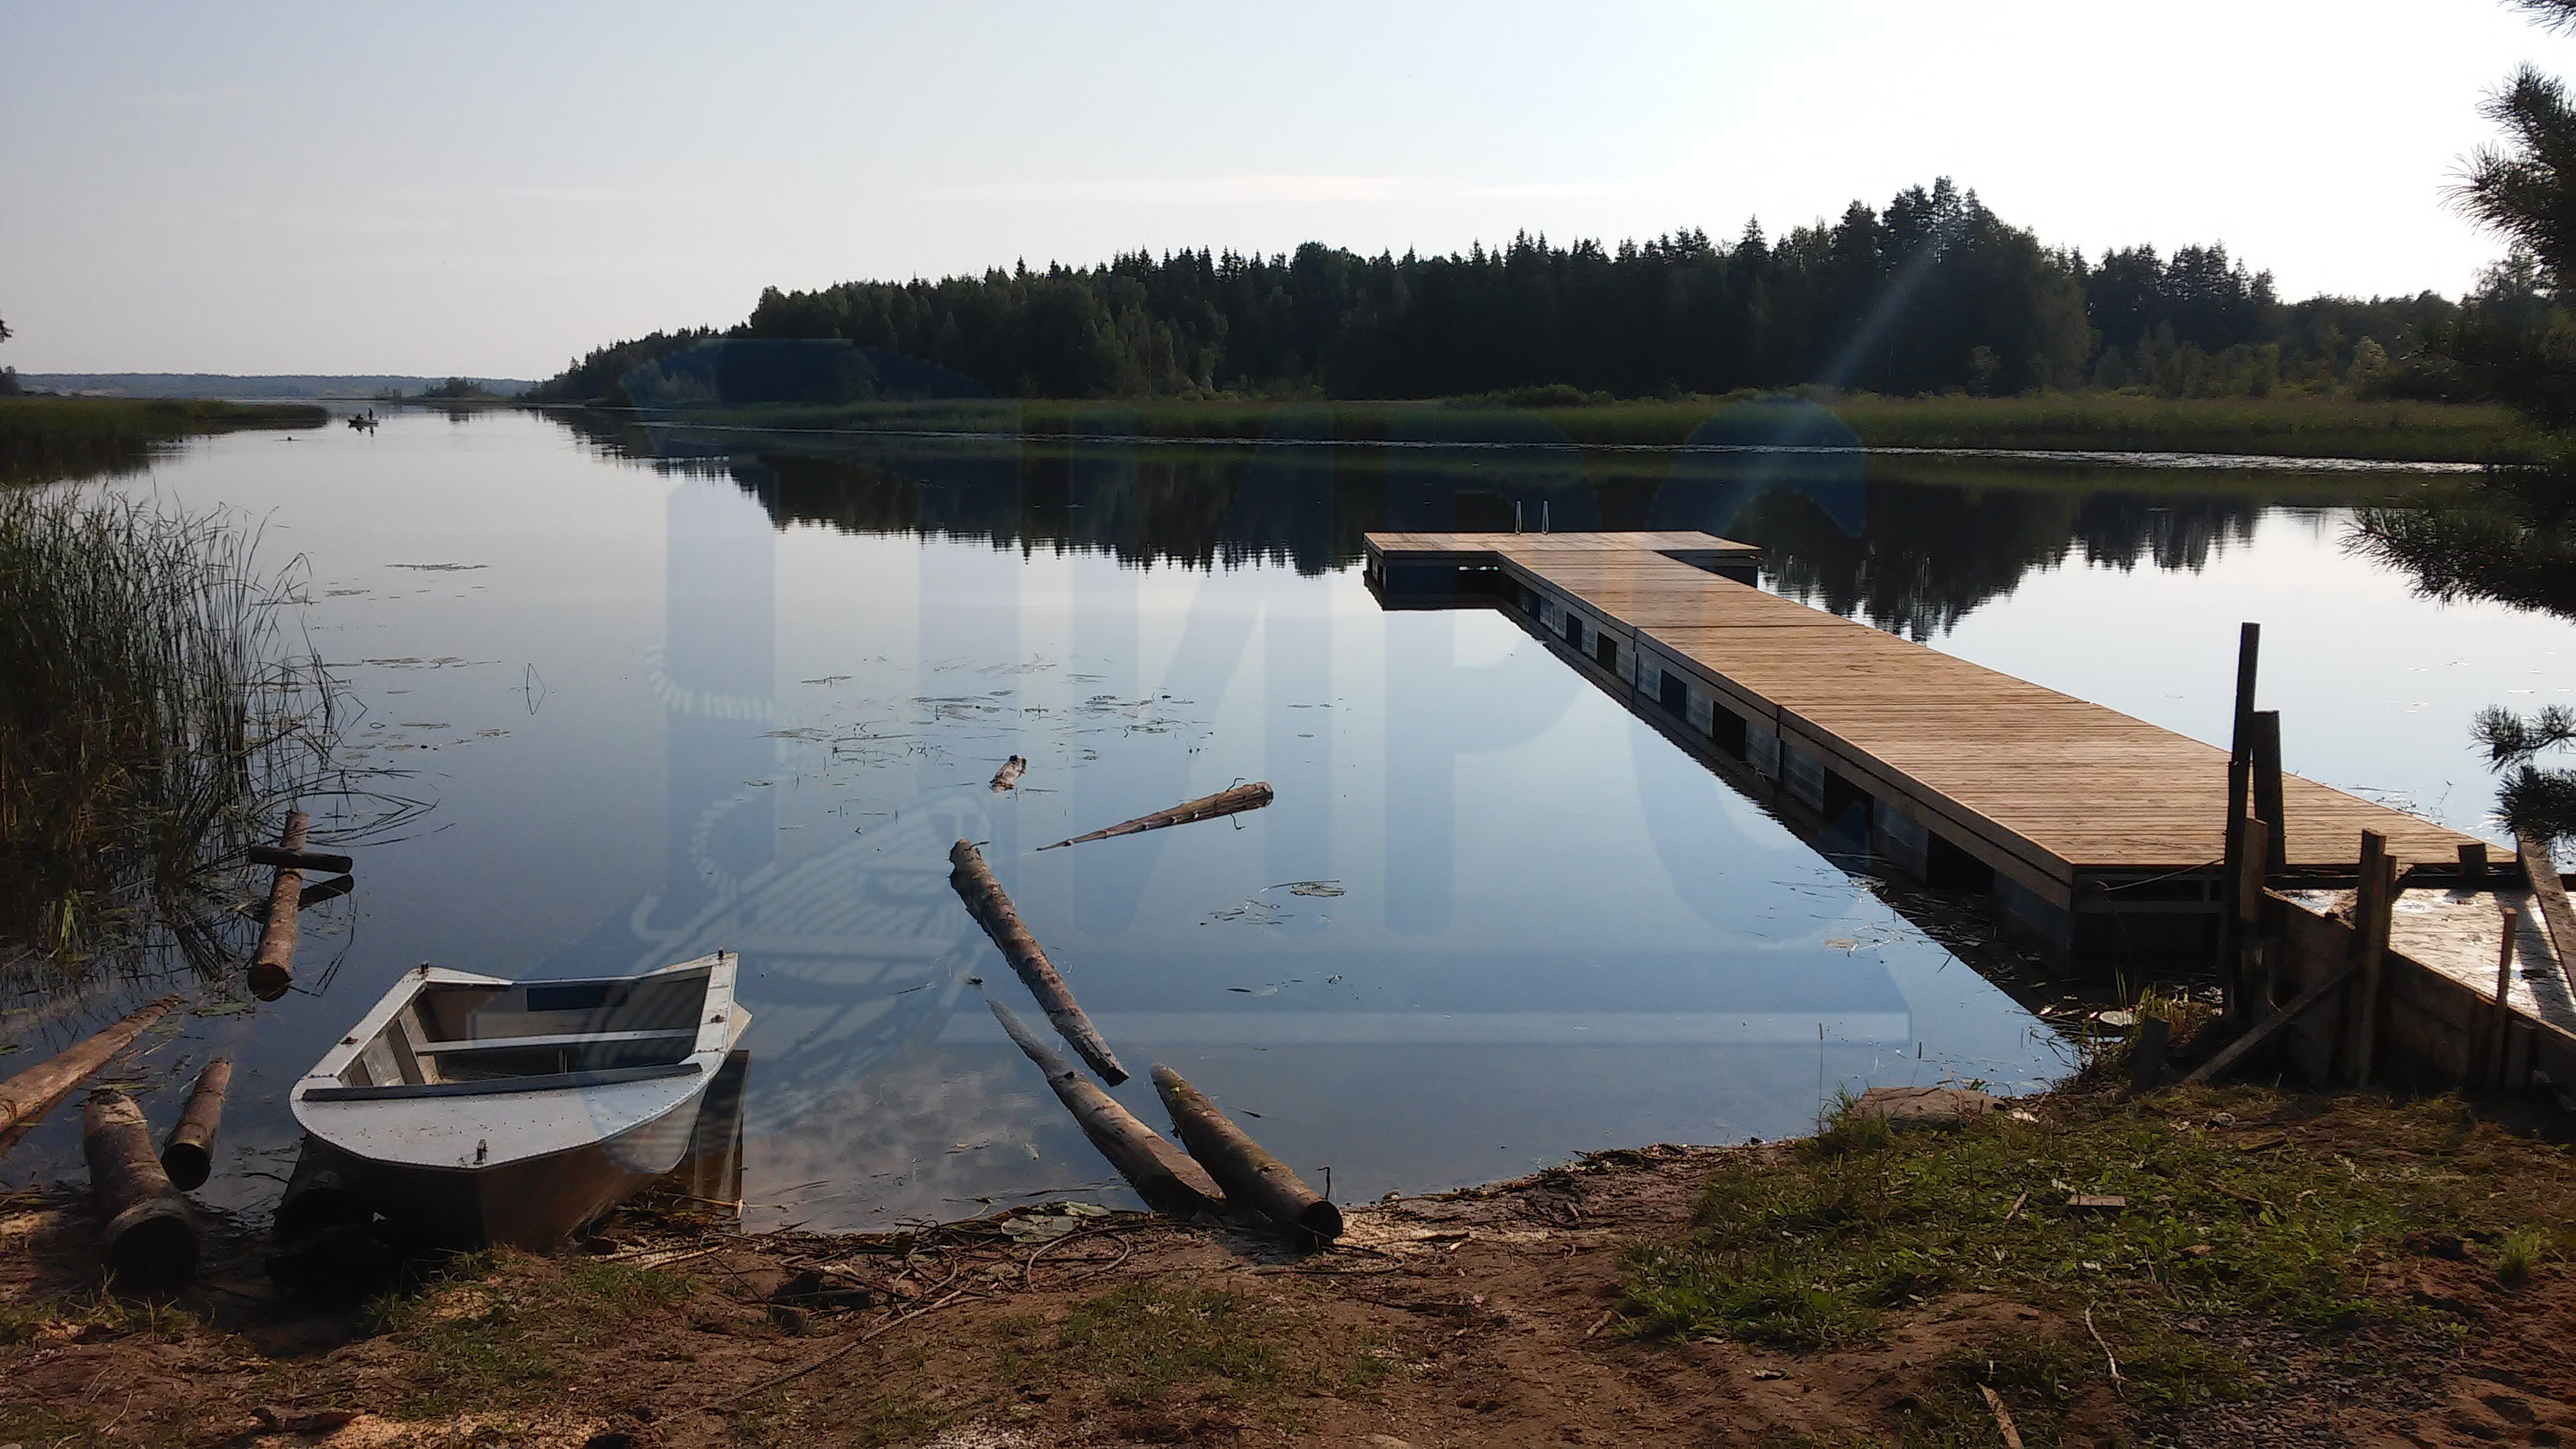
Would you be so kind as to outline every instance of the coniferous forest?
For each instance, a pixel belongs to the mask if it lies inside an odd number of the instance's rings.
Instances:
[[[1903,191],[1879,210],[1855,200],[1837,220],[1768,237],[1756,222],[1728,242],[1688,229],[1642,242],[1556,244],[1532,235],[1458,255],[1362,255],[1314,242],[1270,257],[1200,250],[907,282],[848,282],[812,292],[765,291],[742,324],[659,333],[595,350],[543,385],[530,401],[621,403],[635,368],[712,341],[842,341],[903,367],[747,367],[722,390],[724,401],[832,402],[938,393],[954,385],[1011,397],[1321,396],[1360,399],[1494,396],[1508,402],[1712,394],[1804,384],[1899,395],[2131,389],[2169,397],[2265,397],[2284,393],[2472,399],[2482,394],[2422,343],[2471,309],[2529,307],[2537,296],[2529,265],[2499,266],[2472,297],[2279,299],[2268,272],[2252,272],[2221,245],[2106,250],[2095,259],[2010,224],[1947,179]]]

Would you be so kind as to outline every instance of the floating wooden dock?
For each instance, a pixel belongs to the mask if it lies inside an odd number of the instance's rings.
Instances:
[[[1793,812],[1805,812],[1810,833],[1842,832],[1848,843],[1936,886],[1991,889],[2009,920],[2063,955],[2112,960],[2207,952],[2219,906],[2229,752],[1751,586],[1756,548],[1698,533],[1368,534],[1366,576],[1390,607],[1492,605],[1515,617],[1616,698]],[[2312,781],[2283,777],[2289,872],[2349,880],[2363,830],[2379,831],[2418,884],[2458,874],[2472,837]]]

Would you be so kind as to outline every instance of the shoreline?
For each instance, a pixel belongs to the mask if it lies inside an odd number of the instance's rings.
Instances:
[[[1850,396],[1810,402],[1780,394],[1522,408],[1468,401],[1052,399],[644,407],[556,403],[518,403],[534,411],[588,413],[603,420],[737,432],[1032,438],[1131,444],[1247,444],[1268,442],[1445,447],[1544,447],[1652,451],[1778,447],[2004,457],[2185,455],[2265,460],[2447,464],[2465,468],[2539,461],[2538,443],[2503,409],[2484,405],[2338,399],[2192,400],[2105,394],[1996,398]]]
[[[1798,1143],[1608,1150],[1516,1180],[1349,1209],[1342,1241],[1309,1253],[1265,1233],[1052,1204],[889,1234],[733,1233],[647,1203],[625,1209],[585,1243],[554,1256],[463,1254],[407,1287],[359,1302],[279,1298],[242,1223],[219,1224],[207,1270],[178,1313],[96,1293],[86,1205],[54,1194],[0,1200],[0,1439],[132,1436],[147,1442],[423,1444],[485,1439],[595,1446],[808,1441],[963,1446],[1205,1442],[1298,1443],[2001,1442],[1980,1385],[1995,1388],[2028,1442],[2272,1442],[2319,1424],[2344,1437],[2563,1433],[2576,1426],[2576,1369],[2553,1361],[2544,1329],[2576,1301],[2555,1241],[2519,1264],[2507,1223],[2564,1220],[2563,1150],[2489,1119],[2508,1104],[2239,1089],[2180,1089],[2123,1102],[2093,1076],[1943,1130],[1868,1134],[1845,1117]],[[1903,1282],[1819,1336],[1761,1328],[1760,1304],[1693,1327],[1669,1321],[1672,1255],[1708,1251],[1746,1209],[1716,1184],[1748,1183],[1774,1213],[1819,1187],[1955,1179],[1977,1224],[1886,1219],[1855,1235],[1805,1208],[1779,1236],[1822,1253],[1840,1233],[1878,1266],[1917,1254]],[[2109,1213],[2062,1205],[2046,1184],[2067,1151],[2107,1172],[2164,1171],[2173,1186]],[[2330,1283],[2350,1306],[2330,1317],[2246,1290],[2286,1270]],[[1922,1238],[1931,1226],[1980,1233],[2016,1262],[1999,1270]],[[1826,1258],[1800,1259],[1809,1294],[1845,1293]],[[2022,1152],[2047,1161],[2014,1186]]]

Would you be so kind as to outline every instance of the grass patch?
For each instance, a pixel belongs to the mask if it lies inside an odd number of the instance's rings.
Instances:
[[[83,1338],[145,1336],[164,1342],[178,1341],[199,1326],[199,1320],[187,1310],[167,1301],[119,1296],[103,1287],[48,1301],[0,1303],[0,1345],[26,1344],[47,1336],[66,1334]]]
[[[1154,1281],[1126,1286],[1077,1306],[1056,1326],[1046,1364],[1029,1363],[1028,1369],[1051,1375],[1069,1369],[1101,1380],[1113,1404],[1152,1404],[1177,1385],[1213,1383],[1222,1395],[1274,1385],[1282,1371],[1278,1355],[1263,1339],[1276,1326],[1273,1315],[1231,1294]]]
[[[317,427],[329,420],[326,408],[302,403],[249,404],[208,400],[0,397],[0,483],[22,483],[130,472],[148,465],[158,449],[185,436],[243,429]]]
[[[2104,1348],[2121,1360],[2124,1402],[2159,1411],[2232,1391],[2239,1373],[2170,1325],[2180,1317],[2268,1320],[2306,1333],[2429,1315],[2378,1269],[2408,1255],[2407,1232],[2430,1223],[2509,1246],[2530,1272],[2544,1250],[2538,1235],[2516,1236],[2533,1217],[2554,1221],[2576,1207],[2560,1151],[2465,1123],[2461,1105],[2445,1098],[2400,1105],[2368,1095],[2298,1101],[2251,1089],[2185,1089],[2131,1103],[2069,1091],[2050,1097],[2036,1122],[1991,1115],[1945,1131],[1889,1131],[1844,1109],[1796,1150],[1738,1157],[1708,1178],[1687,1236],[1635,1252],[1627,1267],[1622,1326],[1633,1335],[1723,1336],[1798,1351],[1869,1339],[1889,1311],[1955,1293],[1986,1294],[2044,1309],[2069,1325],[2058,1347],[2024,1346],[2021,1387],[2037,1402],[2060,1402],[2064,1383],[2107,1384]],[[2125,1197],[2125,1210],[2075,1210],[2067,1201],[2074,1194]],[[1982,1345],[1971,1355],[2002,1366],[2008,1354]]]
[[[397,1413],[414,1418],[541,1403],[570,1367],[560,1350],[613,1346],[633,1319],[690,1297],[695,1285],[686,1277],[622,1264],[574,1261],[553,1272],[536,1260],[489,1251],[458,1255],[415,1291],[384,1294],[367,1304],[366,1314],[379,1333],[393,1336],[410,1355]]]

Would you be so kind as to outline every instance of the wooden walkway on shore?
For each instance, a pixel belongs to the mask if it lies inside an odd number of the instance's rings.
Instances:
[[[2215,877],[2226,810],[2228,751],[1713,573],[1750,571],[1756,549],[1703,534],[1371,534],[1367,536],[1367,572],[1385,595],[1487,593],[1642,714],[1664,713],[1668,729],[1741,761],[1819,814],[1840,814],[1858,797],[1872,806],[1872,841],[1923,876],[1935,840],[1978,861],[2058,913],[2081,909],[2083,894],[2183,873]],[[2362,830],[2382,831],[2401,866],[2455,867],[2472,837],[2293,775],[2284,779],[2289,868],[2330,873],[2355,869]],[[2217,897],[2194,888],[2183,900],[2170,890],[2145,894],[2174,910],[2205,914]]]

